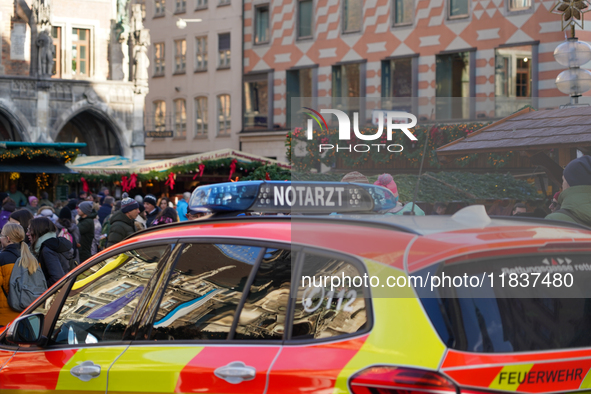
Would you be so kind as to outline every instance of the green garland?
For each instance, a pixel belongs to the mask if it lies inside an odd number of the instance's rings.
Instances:
[[[18,159],[29,159],[27,160],[38,159],[44,157],[61,160],[67,163],[75,160],[80,153],[81,152],[77,149],[56,150],[52,148],[34,148],[21,147],[14,149],[0,149],[0,162],[7,160]]]
[[[223,158],[225,159],[210,160],[182,165],[174,166],[164,171],[152,171],[148,173],[141,173],[137,174],[137,182],[156,181],[165,181],[171,172],[178,175],[184,174],[195,175],[199,178],[199,164],[205,164],[204,173],[219,175],[229,175],[231,162],[234,158]],[[289,174],[289,170],[286,170],[276,165],[269,165],[264,162],[247,162],[237,161],[235,171],[231,178],[242,180],[259,179],[260,173],[254,179],[252,175],[257,169],[266,168],[265,172],[275,175],[285,172]],[[103,174],[91,174],[78,173],[74,174],[61,174],[61,180],[67,183],[78,183],[83,178],[88,182],[101,182],[105,184],[113,184],[121,181],[123,176],[130,177],[133,173]],[[263,180],[265,175],[263,171]]]

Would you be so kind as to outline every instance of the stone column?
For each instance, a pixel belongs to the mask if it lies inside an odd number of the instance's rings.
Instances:
[[[132,138],[130,146],[132,151],[132,161],[144,160],[145,156],[145,144],[144,121],[144,116],[145,94],[133,94],[133,111],[132,134]]]

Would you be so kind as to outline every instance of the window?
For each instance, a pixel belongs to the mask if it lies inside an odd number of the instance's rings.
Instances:
[[[52,77],[61,78],[61,27],[56,27],[52,27],[53,48],[52,52],[53,58]]]
[[[266,73],[255,76],[249,76],[245,77],[244,88],[244,104],[245,108],[244,121],[244,127],[251,129],[255,128],[266,129],[270,128],[272,126],[269,122],[270,110],[269,102],[268,79],[269,74]]]
[[[514,11],[523,10],[531,8],[531,0],[510,0],[509,3],[509,9],[510,11]]]
[[[118,295],[133,287],[133,285],[129,283],[123,283],[107,291],[106,294],[117,295]]]
[[[469,14],[469,4],[468,0],[449,0],[449,14],[450,18],[459,17],[467,17]]]
[[[166,8],[165,0],[154,0],[154,5],[155,9],[154,13],[154,17],[161,17],[165,15],[165,6]]]
[[[207,97],[196,97],[195,100],[195,137],[203,137],[207,136],[208,130],[208,102]]]
[[[175,74],[185,73],[186,67],[186,42],[185,38],[180,40],[174,40],[175,46]]]
[[[414,15],[414,0],[394,0],[394,26],[401,25],[407,25],[413,23]]]
[[[182,13],[186,12],[186,0],[175,0],[175,13]]]
[[[90,31],[87,29],[72,28],[72,74],[75,76],[89,76],[89,53]]]
[[[313,0],[299,0],[298,5],[298,38],[311,38],[313,35],[312,29],[313,19]]]
[[[519,46],[515,47],[509,47],[499,48],[495,50],[495,108],[497,116],[506,116],[514,112],[514,107],[518,105],[522,106],[531,105],[532,87],[532,64],[534,60],[532,46]]]
[[[363,15],[362,0],[343,0],[343,32],[354,32],[361,31],[362,25]]]
[[[382,62],[382,93],[384,108],[392,110],[397,109],[411,112],[412,106],[408,99],[414,96],[413,93],[413,58],[401,58],[399,59],[386,60]]]
[[[293,118],[297,113],[301,107],[309,105],[313,107],[313,104],[306,102],[306,104],[302,103],[294,104],[292,98],[305,97],[310,98],[315,96],[313,89],[313,68],[303,68],[305,69],[293,70],[288,70],[286,73],[286,96],[287,110],[286,114],[287,118],[287,122],[291,122],[291,125],[296,125],[297,120]],[[292,107],[296,106],[295,112],[292,112]]]
[[[186,101],[183,99],[175,99],[174,102],[174,138],[186,138]]]
[[[218,49],[219,55],[218,68],[229,68],[230,66],[231,53],[230,40],[230,33],[218,34]]]
[[[196,9],[204,9],[208,7],[208,0],[196,0]]]
[[[255,8],[255,32],[254,36],[255,44],[268,43],[269,41],[269,5],[265,5],[263,6],[259,6]]]
[[[166,129],[166,105],[164,101],[156,101],[153,103],[154,115],[154,131],[160,132],[164,132]]]
[[[231,0],[219,0],[218,5],[218,6],[222,6],[229,5],[231,4]]]
[[[347,277],[363,276],[357,266],[339,258],[334,258],[306,253],[301,275],[297,276],[299,281],[293,320],[292,339],[329,338],[349,334],[353,334],[367,329],[369,324],[365,295],[362,287],[356,287],[353,283],[347,284],[343,287],[335,290],[331,290],[330,283],[326,288],[320,285],[324,275],[331,275]]]
[[[164,75],[165,71],[165,43],[154,43],[154,76],[159,76]]]
[[[470,52],[461,52],[451,54],[439,55],[436,56],[436,96],[437,102],[436,115],[438,119],[469,118],[470,105],[469,100],[460,98],[469,98],[471,85],[470,76]]]
[[[151,331],[151,340],[204,340],[227,339],[231,329],[236,311],[245,290],[245,286],[253,268],[259,259],[262,247],[224,244],[188,244],[178,258],[166,288]],[[173,309],[162,307],[172,298],[180,301]],[[267,292],[265,286],[261,286],[262,294]]]
[[[360,102],[358,98],[365,95],[361,88],[362,74],[361,64],[357,63],[343,65],[333,66],[332,73],[332,86],[333,108],[340,108],[349,115],[350,119],[354,119],[354,112],[361,113],[360,108]],[[360,119],[360,125],[364,124],[364,120]]]
[[[143,291],[154,272],[159,261],[167,259],[171,253],[171,248],[167,245],[132,250],[112,257],[92,266],[78,276],[68,294],[58,317],[51,339],[57,344],[88,344],[121,340],[130,318],[136,307]],[[117,298],[103,296],[115,287],[126,288],[115,294]]]
[[[207,52],[207,37],[197,37],[195,40],[195,71],[202,71],[207,70],[208,57]]]
[[[231,121],[230,114],[231,116],[230,107],[230,95],[225,94],[217,96],[217,100],[218,126],[218,135],[231,135]]]

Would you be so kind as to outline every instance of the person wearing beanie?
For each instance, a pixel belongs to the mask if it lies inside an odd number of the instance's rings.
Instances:
[[[94,219],[97,215],[97,213],[93,208],[93,203],[89,201],[79,203],[78,210],[79,219],[78,226],[80,233],[80,246],[79,250],[80,264],[92,256],[91,250],[95,234]]]
[[[57,230],[57,235],[68,239],[72,243],[75,255],[76,261],[80,262],[79,255],[80,242],[81,238],[80,232],[78,226],[71,219],[72,215],[70,209],[66,206],[61,209],[59,214],[58,219],[55,223]]]
[[[395,182],[390,174],[385,173],[380,175],[374,184],[375,185],[383,187],[391,191],[394,196],[392,203],[395,207],[382,212],[386,214],[403,215],[407,212],[414,211],[414,214],[418,216],[424,216],[425,214],[423,210],[417,205],[411,202],[406,204],[402,204],[399,200],[399,196],[396,183]]]
[[[146,218],[147,228],[151,227],[153,222],[160,213],[160,209],[157,205],[157,200],[155,196],[149,194],[144,197],[144,206],[146,213]]]
[[[72,218],[71,218],[74,223],[76,222],[77,210],[78,200],[75,198],[69,200],[66,206],[69,208],[72,214]]]
[[[45,206],[40,208],[39,207],[38,213],[33,217],[37,218],[44,217],[49,219],[55,224],[59,218],[58,217],[55,213],[54,209],[51,207]]]
[[[10,216],[16,209],[16,205],[14,201],[10,198],[5,196],[4,203],[2,204],[2,208],[0,212],[0,230],[2,229],[5,224],[9,221]]]
[[[356,171],[354,171],[346,174],[341,180],[341,182],[354,183],[358,183],[369,184],[369,181],[367,177],[360,173]]]
[[[107,241],[107,248],[121,241],[136,231],[135,224],[135,220],[139,213],[139,204],[134,199],[126,198],[121,201],[121,209],[113,213],[109,220],[110,226]]]
[[[55,208],[53,203],[50,200],[49,202],[49,197],[48,193],[44,191],[44,192],[41,193],[41,199],[39,202],[39,207],[45,206],[49,206],[50,207]]]
[[[109,216],[112,212],[113,207],[114,203],[114,198],[110,196],[106,196],[103,201],[103,203],[99,209],[98,212],[98,219],[101,225],[103,225],[105,218]]]
[[[39,207],[38,206],[39,201],[36,196],[29,196],[28,199],[29,204],[25,207],[35,215],[38,211]]]
[[[546,216],[546,219],[567,221],[591,226],[591,156],[585,155],[570,162],[565,168],[563,172],[563,179],[562,190],[559,195],[557,202],[561,208]]]

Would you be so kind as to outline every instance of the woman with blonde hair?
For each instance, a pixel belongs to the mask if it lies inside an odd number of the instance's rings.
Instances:
[[[2,246],[0,253],[0,285],[3,289],[0,293],[0,326],[6,325],[21,313],[10,309],[8,302],[8,294],[10,290],[10,278],[15,264],[20,257],[19,263],[32,275],[40,268],[37,261],[30,251],[27,245],[24,241],[25,237],[25,232],[20,224],[8,223],[2,228],[0,235],[0,242]]]

